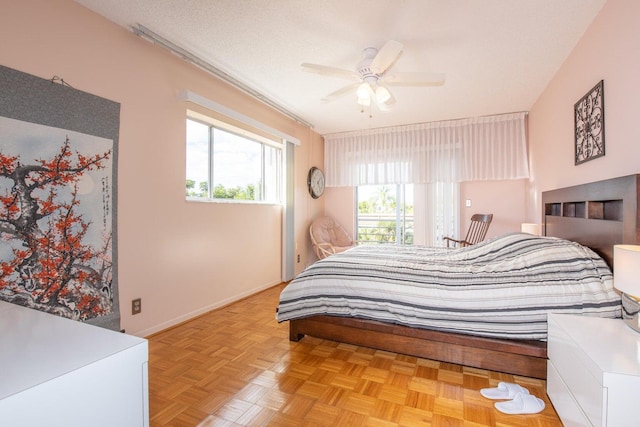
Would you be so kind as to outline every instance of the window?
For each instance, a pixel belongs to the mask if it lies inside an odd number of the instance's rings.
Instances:
[[[370,185],[357,187],[357,233],[359,242],[413,244],[414,240],[413,199],[413,185],[409,184],[401,185]]]
[[[186,197],[190,200],[220,200],[225,199],[274,203],[281,203],[282,185],[282,144],[276,140],[194,113],[187,118],[186,155]]]

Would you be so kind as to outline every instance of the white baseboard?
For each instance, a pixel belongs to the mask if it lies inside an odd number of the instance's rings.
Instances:
[[[263,285],[259,287],[255,288],[221,301],[216,302],[180,316],[147,329],[131,333],[132,335],[144,338],[161,331],[189,320],[203,314],[230,304],[270,288],[282,282],[277,282]],[[274,309],[274,318],[275,316],[275,307]]]

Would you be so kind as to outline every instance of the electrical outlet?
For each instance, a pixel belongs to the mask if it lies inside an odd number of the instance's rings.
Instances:
[[[137,298],[137,299],[132,300],[132,315],[140,314],[141,312],[141,298]]]
[[[298,254],[297,257],[297,263],[300,263],[300,254]]]

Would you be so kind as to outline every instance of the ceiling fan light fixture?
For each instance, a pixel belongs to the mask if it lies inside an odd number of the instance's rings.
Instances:
[[[362,97],[358,96],[357,101],[358,104],[362,106],[366,106],[367,107],[371,105],[371,98],[368,96]]]
[[[364,83],[360,84],[357,90],[357,95],[359,100],[362,99],[366,99],[370,100],[370,85],[366,82],[362,82]]]
[[[377,86],[376,90],[375,91],[376,100],[378,104],[383,104],[387,102],[391,97],[391,94],[387,88],[383,86]]]

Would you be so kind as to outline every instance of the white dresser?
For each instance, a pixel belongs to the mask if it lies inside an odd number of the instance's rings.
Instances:
[[[598,426],[619,427],[640,425],[640,334],[632,330],[620,319],[606,319],[582,316],[554,314],[548,316],[548,353],[547,394],[565,426]]]
[[[43,426],[52,427],[98,426],[111,427],[121,427],[148,426],[148,380],[147,376],[148,342],[144,339],[71,320],[0,301],[0,426],[23,427]]]

